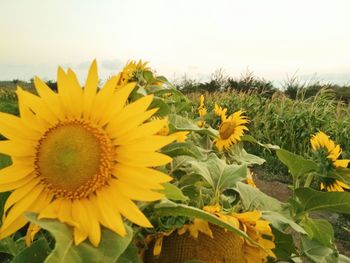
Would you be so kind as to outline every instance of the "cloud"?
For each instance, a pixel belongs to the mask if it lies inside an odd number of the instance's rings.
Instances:
[[[122,61],[118,59],[115,59],[111,60],[103,60],[101,63],[102,68],[109,70],[117,71],[117,70],[121,69],[124,65],[123,61]]]

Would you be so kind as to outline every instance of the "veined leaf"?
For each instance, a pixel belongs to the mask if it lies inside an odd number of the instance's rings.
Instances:
[[[350,193],[346,192],[322,192],[309,188],[300,188],[295,190],[295,195],[300,206],[304,211],[311,211],[322,210],[347,214],[350,214]]]
[[[168,199],[178,201],[184,201],[188,200],[188,196],[187,198],[178,187],[170,183],[163,183],[164,188],[163,192]]]
[[[284,210],[283,207],[283,203],[274,198],[267,195],[262,192],[258,189],[246,184],[242,183],[238,182],[240,183],[237,183],[237,190],[239,193],[245,210],[252,210],[256,209],[261,210],[281,212]]]
[[[278,213],[280,212],[268,211],[262,211],[262,218],[263,218],[268,221],[277,229],[281,232],[284,233],[287,227],[288,226],[295,230],[296,231],[303,234],[307,234],[307,232],[301,226],[296,223],[284,213],[284,214]]]
[[[306,215],[301,222],[300,224],[303,226],[307,233],[309,238],[317,241],[323,245],[331,248],[335,245],[333,245],[334,239],[334,233],[332,225],[327,221],[322,219],[314,219],[310,218]]]
[[[193,131],[198,133],[207,135],[211,137],[216,137],[218,132],[215,130],[211,128],[200,128],[194,123],[188,119],[178,115],[174,114],[169,114],[168,116],[169,122],[174,128],[175,130],[182,131]]]
[[[36,214],[32,213],[26,213],[26,217],[32,222],[36,224],[50,232],[56,240],[55,247],[51,254],[46,258],[45,263],[63,263],[67,262],[82,263],[87,262],[96,263],[115,262],[128,246],[132,239],[132,229],[126,225],[128,236],[122,237],[107,229],[102,229],[101,241],[98,247],[93,247],[87,240],[75,247],[72,237],[72,231],[68,226],[55,220],[43,219],[38,221]]]
[[[280,161],[285,164],[288,168],[294,179],[296,179],[312,171],[316,171],[318,168],[317,164],[314,161],[306,159],[303,157],[299,155],[295,154],[283,149],[277,149],[276,153]]]
[[[162,153],[163,153],[169,156],[173,157],[185,155],[186,156],[190,156],[195,158],[198,160],[202,160],[205,156],[203,149],[196,146],[193,143],[189,142],[185,142],[181,143],[173,143],[162,148]]]

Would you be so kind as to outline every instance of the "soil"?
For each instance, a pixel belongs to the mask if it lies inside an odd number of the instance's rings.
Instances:
[[[277,181],[268,181],[260,179],[259,172],[257,171],[253,171],[255,172],[253,176],[254,181],[257,187],[263,192],[283,202],[285,202],[288,200],[292,193],[291,189],[288,188],[288,185]],[[350,257],[350,241],[342,240],[337,240],[335,241],[337,248],[340,253]],[[334,225],[334,218],[337,218],[336,214],[325,213],[321,212],[317,212],[312,215],[312,217],[325,219],[329,221]]]

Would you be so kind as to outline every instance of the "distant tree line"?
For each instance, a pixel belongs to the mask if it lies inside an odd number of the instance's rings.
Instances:
[[[292,99],[300,98],[301,97],[305,99],[314,96],[322,89],[333,90],[337,99],[350,103],[350,85],[322,84],[318,81],[311,83],[302,82],[300,79],[295,76],[289,77],[282,83],[281,89],[275,87],[271,81],[256,77],[252,71],[246,71],[245,73],[241,74],[239,78],[234,78],[227,76],[223,70],[220,69],[211,74],[209,82],[200,82],[189,78],[185,75],[182,79],[175,81],[175,86],[184,93],[199,92],[225,92],[233,90],[240,92],[253,92],[258,93],[265,97],[271,97],[276,92],[282,92],[287,96]]]

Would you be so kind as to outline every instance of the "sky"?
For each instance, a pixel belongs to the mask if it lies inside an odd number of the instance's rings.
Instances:
[[[199,80],[206,80],[211,73],[221,67],[229,76],[236,77],[247,70],[253,71],[256,76],[280,82],[293,75],[303,78],[315,78],[322,81],[331,81],[335,83],[350,83],[350,1],[346,0],[190,0],[132,0],[128,1],[112,0],[22,0],[0,0],[0,80],[22,79],[27,80],[36,75],[47,80],[56,78],[57,66],[70,67],[76,71],[80,79],[84,80],[89,66],[93,59],[97,59],[101,80],[118,72],[129,59],[149,61],[153,69],[172,80],[185,76]]]

